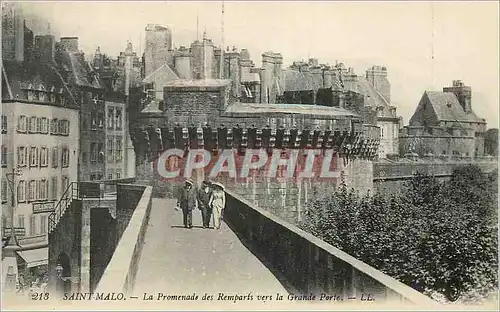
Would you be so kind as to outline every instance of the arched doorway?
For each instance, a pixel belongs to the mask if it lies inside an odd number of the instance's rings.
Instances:
[[[58,293],[62,295],[71,292],[71,272],[70,259],[66,253],[61,253],[58,258],[56,270],[57,274],[56,279],[56,288]]]

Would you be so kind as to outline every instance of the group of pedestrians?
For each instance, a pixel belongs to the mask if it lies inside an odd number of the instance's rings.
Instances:
[[[213,224],[215,229],[219,229],[220,227],[226,200],[225,199],[224,186],[218,182],[203,181],[201,186],[197,191],[193,181],[188,179],[185,184],[180,193],[177,205],[183,211],[183,222],[185,228],[192,228],[192,212],[197,208],[201,211],[203,228],[210,228],[210,220],[213,219]]]
[[[37,277],[33,277],[29,276],[28,278],[23,275],[25,274],[20,274],[17,282],[16,289],[17,294],[25,295],[27,290],[31,293],[42,293],[47,292],[48,278],[47,274]]]

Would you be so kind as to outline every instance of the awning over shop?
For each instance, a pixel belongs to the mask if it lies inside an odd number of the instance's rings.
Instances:
[[[20,256],[26,261],[26,265],[28,268],[43,265],[47,265],[48,263],[48,248],[40,248],[38,249],[29,250],[23,251],[19,251],[18,254]]]

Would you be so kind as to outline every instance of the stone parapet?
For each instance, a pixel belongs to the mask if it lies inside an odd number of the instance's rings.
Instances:
[[[260,260],[266,263],[266,266],[299,294],[314,295],[328,294],[348,298],[365,299],[368,293],[376,302],[390,304],[414,304],[420,307],[435,307],[437,303],[419,292],[318,238],[284,221],[270,213],[255,206],[229,191],[226,191],[227,204],[224,214],[224,220],[237,235]]]
[[[113,293],[119,291],[127,293],[133,289],[135,278],[138,268],[138,264],[141,254],[142,248],[151,210],[152,187],[143,187],[144,191],[123,234],[103,275],[97,287],[96,292],[101,293]]]
[[[285,149],[334,149],[342,156],[359,157],[365,159],[372,159],[377,153],[379,139],[372,129],[357,128],[351,131],[329,130],[311,130],[258,128],[254,127],[244,128],[237,127],[229,128],[222,126],[217,128],[205,127],[187,127],[176,126],[157,128],[153,127],[134,129],[131,134],[136,150],[143,154],[155,154],[167,149],[177,148],[182,149],[205,149],[211,151],[217,151],[223,149]]]

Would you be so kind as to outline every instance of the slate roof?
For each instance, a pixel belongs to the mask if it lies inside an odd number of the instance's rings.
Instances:
[[[458,100],[455,94],[447,92],[431,91],[425,91],[424,95],[428,98],[430,104],[434,110],[439,121],[440,120],[462,121],[471,122],[483,122],[483,120],[477,116],[474,112],[466,113],[463,109]]]
[[[321,116],[326,118],[334,116],[337,117],[358,117],[360,116],[346,109],[338,107],[331,107],[315,105],[287,104],[266,104],[244,103],[234,103],[226,108],[225,113],[233,115],[242,114],[246,115],[255,114],[261,114],[269,116],[273,114],[284,114],[307,115]]]
[[[301,71],[297,69],[287,68],[282,71],[283,81],[283,85],[284,91],[296,91],[313,90],[317,90],[324,87],[323,76],[322,74],[314,74],[310,71]],[[339,80],[336,76],[332,76],[333,81],[332,86],[334,90],[341,89],[342,87]]]
[[[212,87],[225,86],[231,84],[231,80],[226,79],[220,80],[222,79],[201,79],[195,80],[177,79],[179,80],[174,80],[170,81],[165,84],[165,87]]]
[[[284,91],[296,91],[309,90],[313,90],[315,84],[313,80],[313,75],[309,72],[302,72],[297,70],[291,69],[284,69],[283,72],[283,79]]]
[[[67,106],[77,106],[77,104],[71,96],[68,96],[69,92],[62,79],[62,77],[54,64],[41,63],[37,62],[21,62],[2,60],[2,100],[23,100],[27,101],[27,94],[24,90],[30,89],[55,93],[64,95],[67,102]]]
[[[159,101],[155,99],[152,99],[141,112],[142,113],[162,113],[162,112],[159,108]]]
[[[386,99],[381,95],[365,77],[358,76],[358,81],[357,85],[358,89],[358,92],[364,95],[364,105],[369,106],[373,108],[390,106]]]
[[[260,77],[259,73],[255,73],[244,71],[242,71],[241,74],[241,83],[247,83],[256,82],[260,82]]]
[[[93,70],[88,62],[84,58],[83,54],[78,52],[64,51],[60,51],[58,54],[58,60],[60,65],[63,69],[71,71],[73,74],[73,79],[75,84],[80,87],[85,87],[96,88],[98,89],[102,87],[96,75],[92,74]]]
[[[140,70],[136,68],[132,68],[130,74],[130,88],[134,88],[137,87],[142,86],[141,75]],[[115,70],[116,76],[117,74],[118,91],[123,92],[124,92],[125,88],[125,69],[121,67],[117,67]]]
[[[165,64],[158,68],[146,77],[142,82],[145,83],[150,83],[154,82],[154,79],[157,75],[164,74],[166,75],[167,81],[179,79],[179,77],[175,72],[168,64]]]

